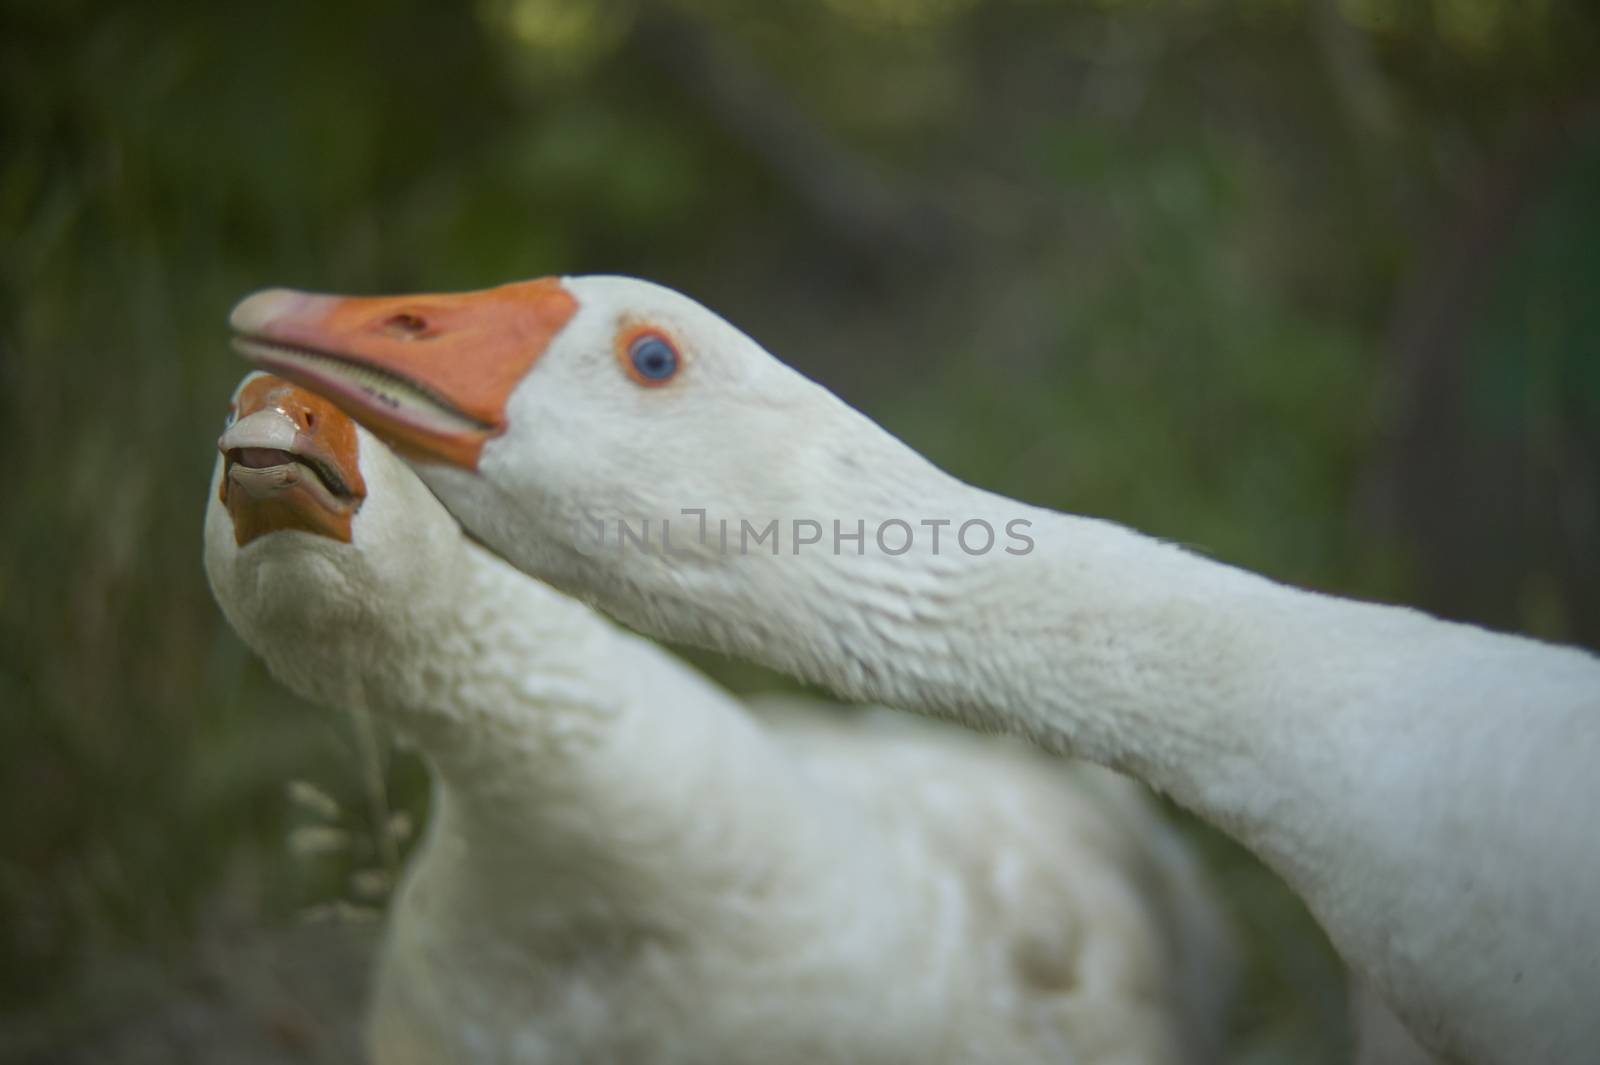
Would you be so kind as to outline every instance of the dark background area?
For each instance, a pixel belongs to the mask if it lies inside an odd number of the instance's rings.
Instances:
[[[224,316],[237,296],[268,283],[346,292],[464,289],[550,273],[620,272],[655,278],[701,299],[960,477],[1035,503],[1111,518],[1290,582],[1594,646],[1600,642],[1600,11],[1560,0],[803,0],[751,1],[415,0],[263,4],[4,0],[0,17],[0,570],[0,1061],[346,1061],[380,892],[368,878],[379,824],[345,716],[301,704],[275,685],[226,627],[205,589],[198,537],[216,433],[242,364],[228,351]],[[1345,1053],[1342,976],[1312,924],[1270,876],[1234,848],[1196,828],[1247,941],[1250,965],[1234,1025],[1236,1062],[1333,1062]],[[390,758],[386,801],[416,822],[426,802],[416,762]],[[781,683],[748,667],[698,658],[743,689]]]

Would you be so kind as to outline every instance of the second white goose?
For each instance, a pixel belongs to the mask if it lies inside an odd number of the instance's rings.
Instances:
[[[422,750],[437,780],[432,822],[393,902],[369,1038],[376,1065],[530,1065],[543,1062],[732,1063],[1077,1062],[1162,1063],[1206,1060],[1216,1047],[1230,970],[1228,943],[1194,863],[1132,784],[1086,765],[1069,774],[1040,754],[881,711],[859,715],[787,699],[756,716],[668,654],[516,571],[472,542],[402,462],[322,399],[269,376],[252,377],[235,396],[236,419],[223,435],[205,526],[207,575],[229,622],[287,686],[318,702],[341,706],[358,690],[374,714]]]

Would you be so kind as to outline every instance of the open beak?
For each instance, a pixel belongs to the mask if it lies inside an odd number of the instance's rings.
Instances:
[[[300,530],[350,543],[354,515],[364,501],[366,490],[359,466],[356,424],[326,400],[277,377],[257,375],[245,383],[235,400],[236,417],[217,441],[224,463],[220,494],[233,522],[236,543],[241,547],[262,535],[281,530]]]
[[[576,310],[576,302],[556,278],[544,278],[468,293],[386,297],[343,297],[274,289],[250,294],[235,307],[230,318],[235,349],[254,364],[322,394],[410,458],[475,469],[484,443],[506,430],[506,403],[513,389]]]

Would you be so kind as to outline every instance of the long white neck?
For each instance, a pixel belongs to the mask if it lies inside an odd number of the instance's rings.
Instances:
[[[857,696],[1024,732],[1050,748],[1077,753],[1136,776],[1228,831],[1282,874],[1309,904],[1346,957],[1379,986],[1424,1040],[1473,1061],[1572,1061],[1600,1041],[1600,1015],[1580,1002],[1600,977],[1600,909],[1561,890],[1600,883],[1600,846],[1583,816],[1600,802],[1600,661],[1588,654],[1438,621],[1414,611],[1352,602],[1295,590],[1104,522],[1030,508],[960,484],[919,462],[897,468],[904,477],[839,503],[876,517],[983,519],[998,530],[1017,517],[1027,520],[1031,551],[967,554],[947,536],[937,557],[924,544],[897,558],[833,556],[810,572],[821,593],[749,630],[740,650]]]
[[[531,900],[521,918],[560,929],[590,913],[601,927],[629,921],[661,932],[716,923],[714,908],[754,881],[808,881],[832,869],[836,842],[827,834],[839,825],[782,754],[729,697],[676,660],[600,618],[592,610],[523,576],[475,546],[465,545],[462,560],[430,559],[448,575],[439,594],[417,596],[382,623],[362,625],[362,638],[325,641],[347,647],[342,668],[352,672],[370,708],[421,751],[436,775],[436,809],[430,838],[434,861],[459,864],[451,891],[493,890],[484,911],[507,923],[518,919],[505,899]]]
[[[1133,774],[1228,831],[1291,882],[1352,962],[1387,991],[1422,1039],[1477,1063],[1577,1060],[1600,1038],[1600,1021],[1582,1001],[1600,979],[1600,910],[1570,892],[1600,883],[1600,845],[1582,813],[1600,805],[1600,662],[1587,654],[1441,622],[1420,613],[1302,593],[1099,521],[1034,511],[1034,553],[961,557],[918,602],[918,616],[888,625],[861,657],[894,665],[863,685],[873,696],[1019,727],[1050,747],[1076,752]],[[971,492],[970,511],[1007,513],[1015,505]],[[874,595],[869,581],[849,583],[859,601]]]

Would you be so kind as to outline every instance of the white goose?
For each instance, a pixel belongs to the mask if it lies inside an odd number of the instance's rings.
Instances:
[[[843,694],[1008,729],[1123,770],[1168,793],[1251,848],[1300,892],[1344,956],[1430,1049],[1475,1062],[1514,1065],[1579,1061],[1599,1047],[1600,837],[1590,820],[1600,800],[1600,661],[1588,653],[1289,588],[1105,522],[1030,507],[957,482],[690,298],[638,279],[586,277],[536,280],[469,294],[354,299],[266,290],[235,308],[236,346],[249,358],[321,391],[396,444],[465,527],[520,568],[590,600],[650,634],[716,646],[827,685]],[[779,544],[756,538],[776,518]],[[635,540],[648,520],[651,551]]]
[[[369,1041],[377,1065],[516,1065],[538,1062],[1163,1062],[1203,1060],[1216,1043],[1229,966],[1227,940],[1193,864],[1132,784],[1088,766],[1072,776],[1035,752],[888,714],[822,713],[791,700],[758,719],[676,659],[514,570],[471,541],[403,463],[324,400],[266,375],[248,378],[235,397],[238,418],[224,433],[206,521],[206,571],[229,622],[287,685],[318,702],[343,705],[357,684],[372,710],[423,751],[437,780],[433,822],[397,893],[380,965]]]

